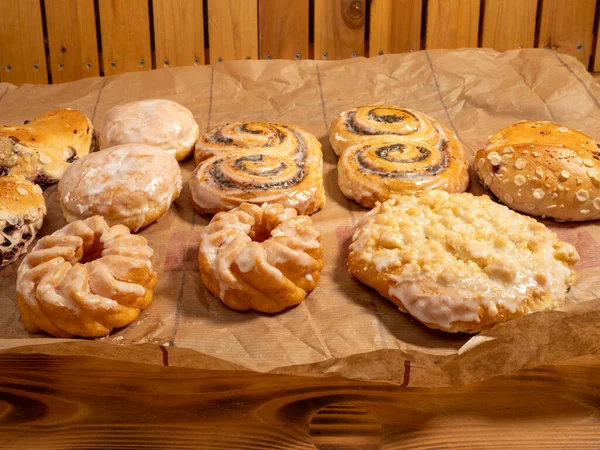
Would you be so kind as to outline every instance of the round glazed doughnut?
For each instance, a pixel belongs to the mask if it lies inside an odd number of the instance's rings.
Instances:
[[[250,122],[241,124],[224,125],[211,130],[199,140],[196,146],[195,158],[199,163],[192,176],[189,183],[192,198],[195,208],[200,214],[207,213],[211,214],[232,209],[245,202],[257,204],[268,203],[280,203],[287,207],[295,208],[300,214],[311,214],[324,206],[325,200],[322,177],[322,156],[320,143],[314,136],[292,126],[269,123]]]
[[[280,204],[264,204],[260,206],[245,203],[230,211],[216,214],[208,226],[202,231],[199,250],[199,263],[202,280],[207,289],[220,299],[230,308],[241,311],[254,310],[269,313],[274,313],[301,302],[318,283],[323,265],[323,252],[320,233],[313,227],[311,219],[307,216],[298,216],[295,209],[285,208]]]
[[[13,262],[22,254],[26,252],[28,247],[35,238],[43,223],[47,211],[43,195],[40,187],[23,178],[9,175],[0,178],[0,269]]]
[[[476,169],[482,184],[500,200],[511,208],[531,215],[551,218],[561,221],[576,221],[595,220],[600,218],[600,150],[596,142],[590,137],[580,132],[545,121],[522,121],[499,131],[488,140],[486,148],[478,152],[475,159]]]
[[[94,130],[89,119],[77,111],[69,109],[64,109],[51,112],[38,117],[30,121],[26,121],[24,125],[0,127],[0,176],[8,173],[23,176],[44,189],[59,181],[67,167],[75,160],[86,155],[94,150]]]
[[[574,281],[575,274],[571,267],[580,259],[574,246],[559,240],[557,236],[542,224],[529,217],[518,214],[484,196],[476,197],[470,194],[449,194],[443,191],[433,190],[418,196],[408,195],[395,198],[380,204],[362,218],[353,236],[348,259],[349,270],[351,274],[396,304],[402,312],[406,312],[429,327],[451,332],[478,332],[494,324],[535,312],[557,308],[563,303],[567,291]]]
[[[162,150],[142,144],[130,144],[115,147],[92,154],[75,162],[65,173],[58,186],[58,190],[62,212],[66,221],[71,222],[100,214],[110,225],[123,224],[132,231],[136,231],[157,220],[164,214],[181,192],[182,184],[180,170],[176,160]]]
[[[33,249],[24,259],[18,270],[17,279],[17,298],[23,324],[32,333],[43,331],[55,337],[68,337],[72,336],[93,337],[105,336],[114,328],[122,327],[134,321],[142,310],[151,303],[157,276],[152,267],[151,260],[153,253],[145,238],[131,234],[126,227],[119,225],[110,228],[101,217],[95,216],[82,221],[76,221],[50,235],[39,240]]]
[[[110,109],[106,114],[103,127],[100,133],[100,145],[102,149],[125,144],[144,144],[163,149],[172,154],[179,161],[185,159],[192,151],[199,136],[199,128],[192,114],[188,109],[173,101],[161,99],[147,99],[116,106]]]
[[[469,183],[468,167],[462,145],[451,131],[423,113],[407,109],[388,106],[370,106],[356,108],[344,112],[333,121],[329,134],[333,149],[340,157],[338,164],[338,184],[344,195],[367,207],[372,207],[378,202],[384,201],[397,195],[420,192],[427,189],[440,189],[450,192],[465,192]]]

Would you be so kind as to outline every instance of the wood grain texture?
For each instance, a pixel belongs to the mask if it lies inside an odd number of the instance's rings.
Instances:
[[[259,53],[261,59],[269,58],[274,59],[307,59],[309,55],[309,0],[288,0],[284,2],[277,0],[259,0]]]
[[[0,80],[18,85],[23,83],[48,84],[48,78],[44,42],[41,6],[39,0],[0,0]]]
[[[314,59],[344,59],[356,56],[363,56],[365,51],[365,22],[366,0],[314,0]]]
[[[570,363],[524,371],[471,385],[442,388],[405,388],[388,384],[344,380],[337,378],[300,377],[239,372],[208,371],[137,364],[83,357],[2,354],[0,358],[0,432],[3,449],[128,448],[227,449],[373,449],[378,448],[415,450],[452,449],[466,450],[555,449],[598,450],[600,443],[600,359],[577,360]]]
[[[484,0],[483,5],[483,11],[481,45],[483,47],[493,48],[499,51],[503,51],[516,48],[523,48],[534,47],[535,41],[536,17],[538,4],[538,0]]]
[[[155,40],[156,68],[164,67],[185,66],[205,63],[203,9],[203,0],[153,0],[154,36]]]
[[[257,0],[208,0],[208,27],[209,37],[210,63],[230,60],[249,59],[258,59],[258,13]]]
[[[426,48],[431,49],[443,48],[452,49],[466,47],[477,47],[478,43],[478,33],[480,13],[480,0],[428,0],[427,5]]]
[[[541,9],[538,46],[550,48],[557,51],[575,56],[587,66],[589,63],[592,50],[594,18],[596,6],[596,0],[574,0],[570,1],[558,0],[542,0]]]
[[[100,71],[99,62],[94,0],[45,0],[45,6],[50,62],[50,70],[53,83],[61,83],[99,75]]]
[[[373,0],[371,4],[370,15],[369,56],[375,56],[379,54],[399,53],[420,50],[420,42],[422,11],[423,4],[421,0]]]
[[[147,70],[152,69],[148,1],[144,0],[99,0],[99,7],[103,65],[104,75],[111,75],[119,73]]]

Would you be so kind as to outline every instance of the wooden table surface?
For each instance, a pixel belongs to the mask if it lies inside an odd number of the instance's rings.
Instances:
[[[415,388],[331,378],[315,378],[280,375],[264,375],[246,372],[220,372],[136,364],[76,356],[0,355],[0,448],[5,449],[254,449],[461,449],[600,449],[600,357],[524,371],[468,386],[439,388]]]

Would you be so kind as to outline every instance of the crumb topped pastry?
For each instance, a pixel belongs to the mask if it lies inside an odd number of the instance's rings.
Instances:
[[[0,177],[0,269],[13,262],[21,255],[26,252],[30,244],[34,240],[42,225],[47,212],[44,198],[40,187],[23,178],[11,175]]]
[[[302,302],[306,296],[318,284],[323,263],[323,250],[320,233],[314,228],[309,216],[300,216],[294,208],[285,208],[280,204],[265,204],[261,206],[245,203],[230,211],[217,214],[202,232],[199,250],[200,272],[204,286],[231,308],[242,311],[253,310],[269,313],[275,313]]]
[[[372,207],[378,202],[384,201],[398,195],[417,193],[429,189],[440,189],[450,192],[464,192],[469,184],[468,166],[462,144],[451,131],[430,117],[418,111],[390,106],[365,106],[342,112],[331,124],[329,132],[330,142],[334,150],[340,157],[338,164],[338,184],[344,195],[367,207]]]
[[[559,240],[557,236],[542,224],[529,217],[518,214],[484,196],[477,197],[470,194],[450,194],[436,189],[417,196],[402,196],[382,203],[364,216],[353,236],[347,265],[351,274],[396,304],[401,311],[406,312],[429,327],[451,332],[477,332],[494,324],[535,312],[557,308],[563,303],[567,291],[574,281],[575,274],[571,267],[580,259],[574,246]]]
[[[499,131],[488,140],[485,148],[477,153],[475,160],[476,169],[482,184],[500,200],[512,209],[543,218],[551,218],[561,221],[576,221],[595,220],[600,218],[600,149],[592,138],[578,131],[546,121],[522,121]]]
[[[62,109],[45,114],[25,123],[24,125],[0,127],[0,176],[9,173],[22,176],[40,186],[43,190],[59,181],[67,167],[74,161],[94,150],[94,131],[90,120],[79,112],[71,109]]]

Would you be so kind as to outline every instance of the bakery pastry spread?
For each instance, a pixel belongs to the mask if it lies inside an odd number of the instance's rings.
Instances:
[[[334,150],[340,157],[338,164],[338,184],[344,194],[364,206],[369,207],[398,195],[420,192],[427,189],[440,189],[450,192],[465,192],[469,183],[468,167],[462,145],[453,133],[433,119],[417,111],[389,106],[369,106],[356,108],[343,112],[332,122],[329,133],[330,142]]]
[[[309,216],[299,216],[296,210],[279,204],[265,204],[261,206],[245,203],[230,211],[218,213],[202,232],[199,250],[199,263],[202,280],[206,287],[232,309],[246,311],[251,309],[268,313],[274,313],[301,302],[318,283],[323,265],[323,251],[320,234],[313,226]]]
[[[137,231],[155,221],[163,215],[180,193],[182,188],[181,173],[176,160],[168,153],[156,148],[141,144],[126,144],[94,153],[73,163],[65,173],[59,184],[58,189],[62,211],[66,221],[70,222],[101,214],[110,225],[123,224],[133,231]]]
[[[573,246],[559,240],[556,235],[536,220],[516,213],[484,196],[476,197],[470,194],[451,194],[433,189],[418,196],[401,196],[380,204],[362,218],[353,236],[348,259],[348,266],[351,274],[396,304],[402,312],[407,312],[429,327],[452,332],[477,332],[493,324],[534,312],[557,308],[562,304],[575,276],[571,268],[580,258]]]
[[[93,151],[94,143],[94,130],[89,119],[77,111],[69,109],[64,109],[51,112],[38,117],[19,126],[6,126],[0,127],[0,176],[8,173],[23,176],[44,189],[59,181],[67,167],[75,160]]]
[[[562,221],[574,221],[595,220],[600,218],[600,150],[597,143],[590,137],[577,131],[546,121],[522,121],[499,131],[488,140],[485,148],[477,153],[475,163],[478,175],[485,188],[492,192],[498,199],[513,209],[536,216],[547,217]]]
[[[24,259],[18,270],[17,279],[17,298],[22,321],[31,333],[42,331],[57,337],[81,336],[86,337],[96,337],[108,335],[112,329],[125,326],[135,320],[143,309],[152,301],[156,278],[151,261],[153,253],[145,238],[131,234],[125,226],[119,225],[111,227],[98,215],[82,221],[76,221],[50,235],[39,240],[33,249]]]
[[[163,149],[170,153],[179,161],[185,159],[193,150],[199,135],[199,128],[192,114],[188,109],[173,101],[162,99],[149,99],[127,103],[111,108],[106,114],[103,127],[100,131],[100,145],[102,149],[124,144],[144,144]]]
[[[23,178],[12,175],[0,177],[0,269],[13,262],[21,255],[26,252],[28,247],[35,238],[43,223],[47,211],[44,198],[40,187]]]
[[[198,165],[191,178],[189,184],[193,202],[197,212],[211,214],[232,209],[245,202],[257,204],[268,203],[280,203],[287,207],[295,208],[300,214],[311,214],[324,206],[325,200],[322,176],[322,156],[320,143],[314,136],[293,126],[270,123],[251,122],[225,125],[214,128],[200,138],[196,146],[195,158]]]

